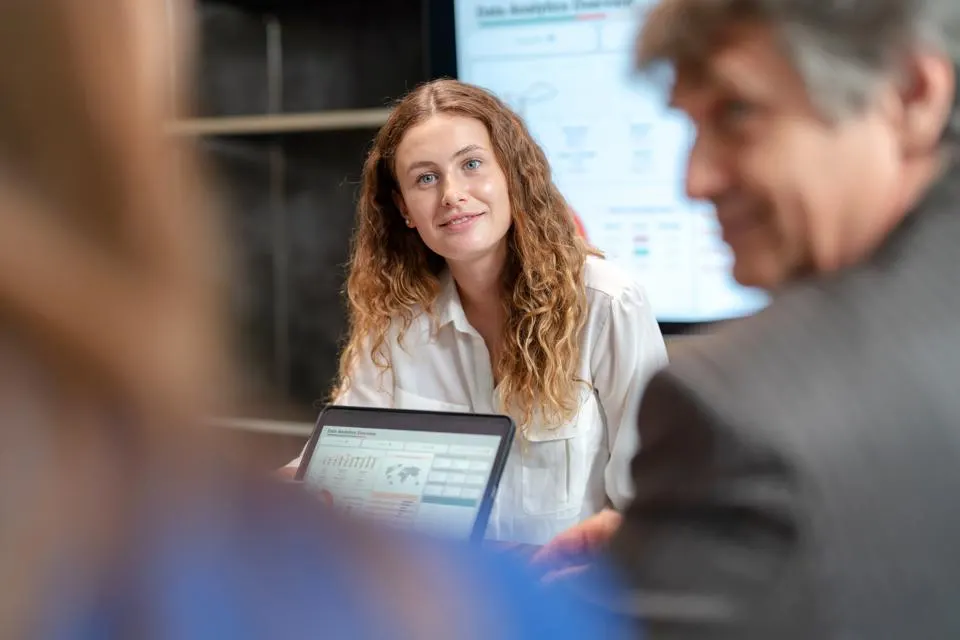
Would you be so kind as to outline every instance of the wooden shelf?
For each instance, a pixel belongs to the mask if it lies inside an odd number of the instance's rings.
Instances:
[[[314,423],[250,418],[229,417],[212,419],[208,422],[211,426],[263,434],[300,437],[307,438],[313,433]]]
[[[309,113],[283,114],[256,116],[236,116],[192,119],[172,123],[169,127],[170,133],[180,135],[264,135],[282,133],[373,128],[378,128],[385,123],[392,110],[388,108],[376,108],[372,109],[337,110]]]

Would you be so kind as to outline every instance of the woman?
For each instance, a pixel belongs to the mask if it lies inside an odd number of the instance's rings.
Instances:
[[[351,323],[334,402],[341,404],[510,414],[522,430],[503,476],[487,536],[494,539],[538,544],[610,504],[622,508],[631,492],[627,466],[636,450],[635,409],[647,379],[667,361],[663,340],[642,288],[627,275],[592,252],[578,234],[570,208],[552,181],[547,160],[517,115],[487,90],[452,80],[439,80],[421,86],[401,100],[380,132],[365,164],[356,235],[347,287]]]
[[[220,259],[209,208],[202,206],[189,142],[165,136],[170,41],[161,29],[170,0],[29,1],[0,3],[0,54],[16,63],[0,65],[0,470],[0,573],[11,587],[0,590],[0,638],[147,638],[374,638],[595,637],[598,621],[559,594],[550,599],[533,588],[530,579],[498,559],[488,560],[340,522],[292,487],[275,486],[229,465],[196,419],[222,406],[229,379],[216,285]]]

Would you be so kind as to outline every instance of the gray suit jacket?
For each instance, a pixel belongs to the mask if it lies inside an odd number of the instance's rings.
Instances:
[[[960,382],[960,171],[950,170],[869,262],[835,275],[796,284],[776,297],[768,309],[692,346],[649,384],[639,416],[642,450],[632,465],[638,493],[612,551],[636,590],[628,605],[648,618],[648,638],[880,639],[925,640],[960,638]]]

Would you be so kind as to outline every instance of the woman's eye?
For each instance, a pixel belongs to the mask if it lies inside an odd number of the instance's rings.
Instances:
[[[719,107],[718,110],[719,119],[724,123],[728,125],[734,125],[739,123],[753,112],[753,106],[746,101],[734,99],[724,101]]]
[[[424,174],[419,176],[417,180],[418,184],[427,185],[431,184],[436,181],[436,176],[433,174]]]
[[[464,164],[464,168],[468,170],[474,170],[478,169],[482,164],[480,160],[476,159],[471,159]]]

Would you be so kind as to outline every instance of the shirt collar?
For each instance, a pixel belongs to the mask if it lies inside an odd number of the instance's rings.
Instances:
[[[456,284],[449,269],[444,269],[439,276],[440,282],[440,291],[436,301],[436,311],[439,328],[452,323],[455,329],[462,332],[470,332],[470,326],[465,315]]]

